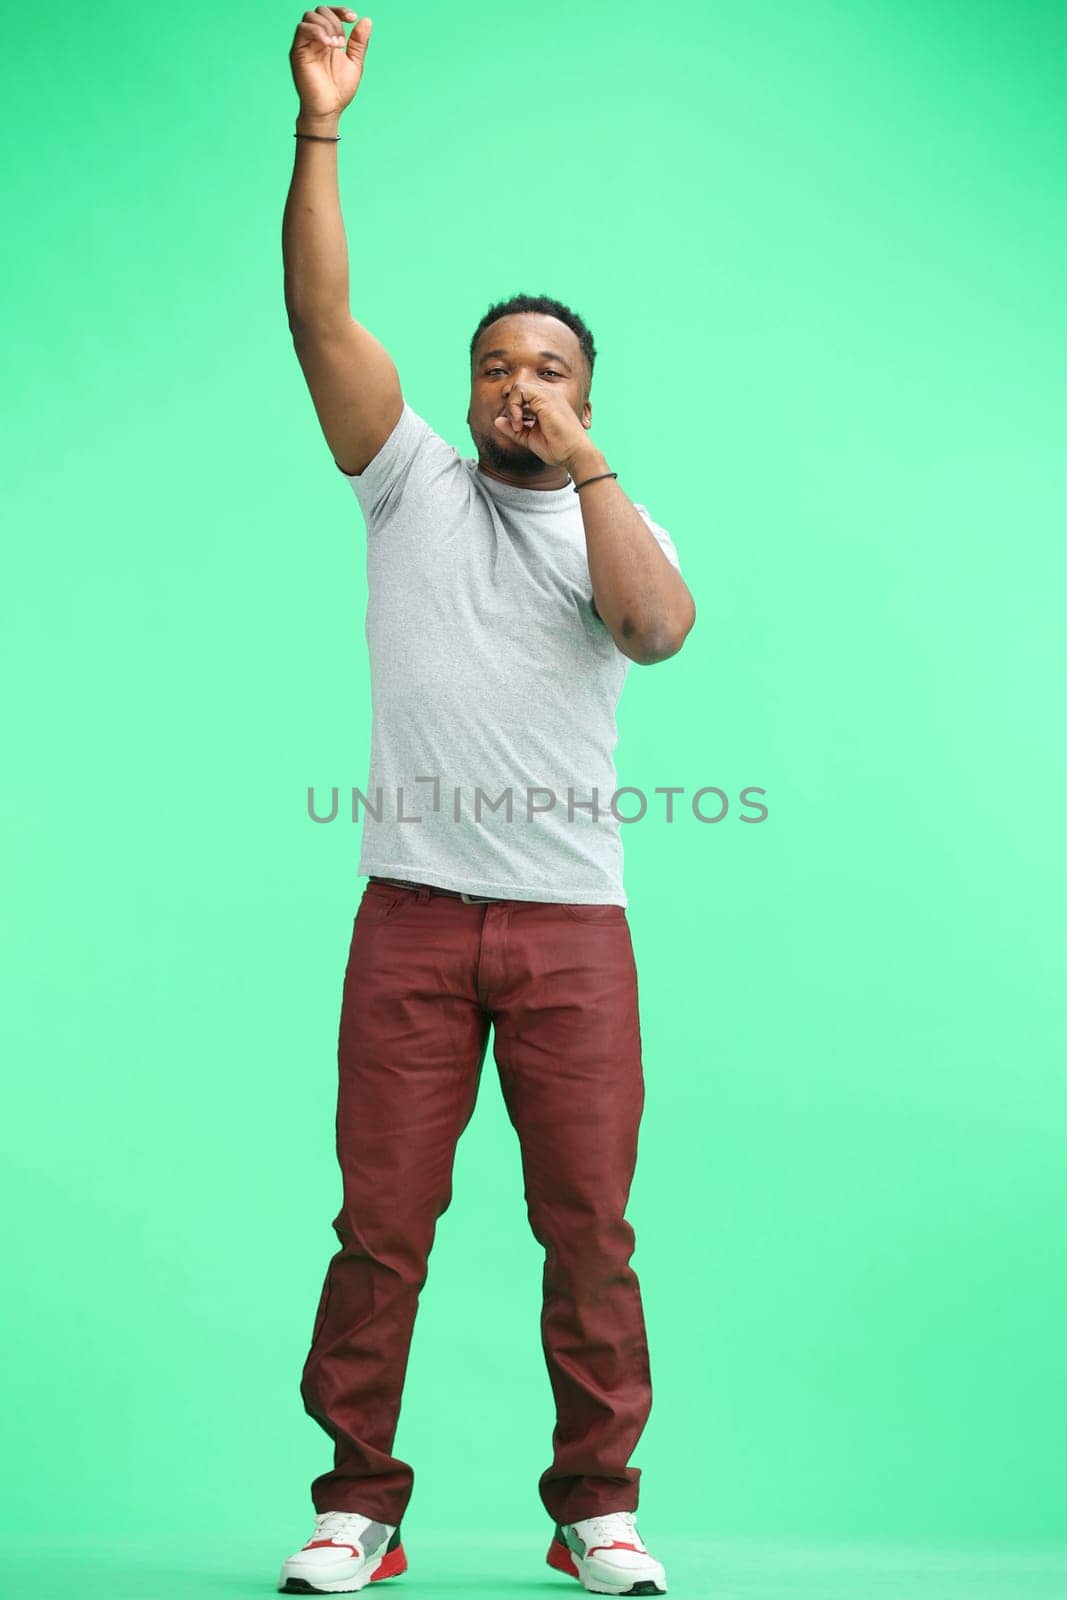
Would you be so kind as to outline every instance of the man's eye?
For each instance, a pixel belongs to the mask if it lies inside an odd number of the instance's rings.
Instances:
[[[505,371],[505,369],[498,367],[486,370],[485,376],[489,377],[494,376]],[[564,375],[554,369],[543,369],[547,375],[561,377]]]

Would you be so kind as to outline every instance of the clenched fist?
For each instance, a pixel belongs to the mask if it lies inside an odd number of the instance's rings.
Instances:
[[[305,12],[296,30],[289,58],[302,114],[311,118],[338,116],[354,97],[361,81],[372,25],[370,17],[358,19],[356,12],[344,7],[321,5]],[[356,22],[346,41],[343,21]]]

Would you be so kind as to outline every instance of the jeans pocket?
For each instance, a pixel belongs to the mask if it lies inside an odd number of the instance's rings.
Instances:
[[[414,891],[370,881],[365,887],[357,910],[356,921],[358,925],[376,925],[386,920],[400,907],[414,900]]]
[[[598,903],[592,904],[570,903],[560,903],[560,909],[573,921],[598,924],[609,924],[626,920],[625,907],[615,904]]]

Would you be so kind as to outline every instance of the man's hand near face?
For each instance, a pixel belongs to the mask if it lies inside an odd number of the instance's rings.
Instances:
[[[524,442],[531,451],[548,464],[567,467],[580,448],[589,444],[589,437],[566,396],[551,385],[524,379],[513,386],[507,397],[504,415],[494,418],[494,428],[506,437]]]

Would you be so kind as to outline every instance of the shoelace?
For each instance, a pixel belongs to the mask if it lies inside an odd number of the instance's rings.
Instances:
[[[609,1546],[616,1540],[641,1546],[641,1541],[636,1530],[636,1512],[620,1512],[583,1520],[583,1529],[587,1550],[599,1546]]]
[[[362,1549],[361,1536],[367,1525],[367,1519],[359,1514],[336,1511],[316,1514],[316,1527],[312,1539],[337,1537],[344,1542],[354,1539],[359,1542]]]

